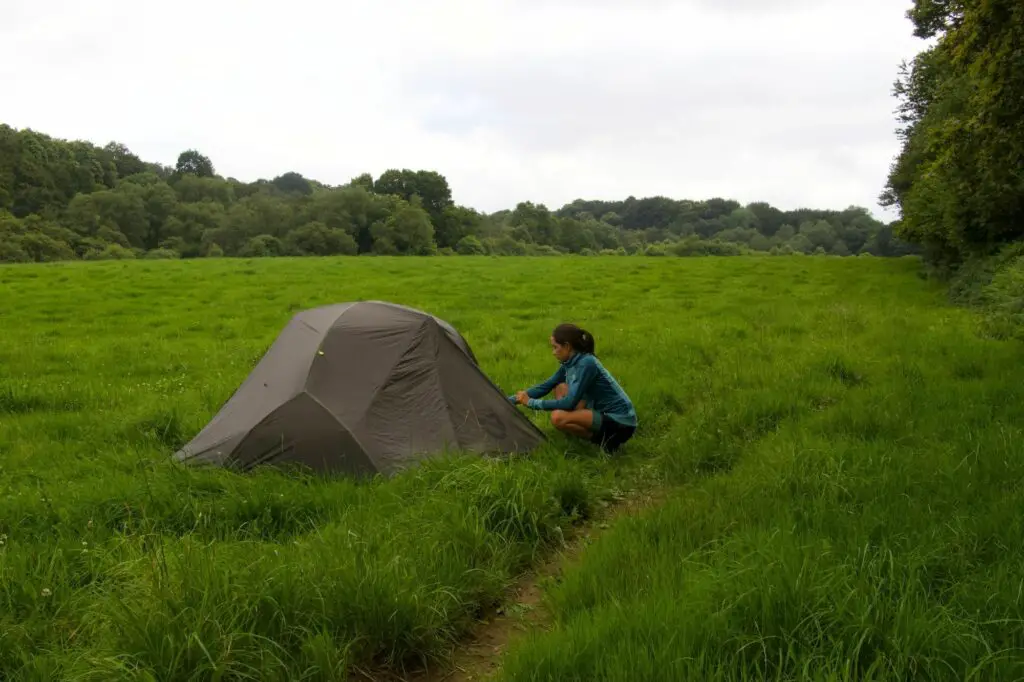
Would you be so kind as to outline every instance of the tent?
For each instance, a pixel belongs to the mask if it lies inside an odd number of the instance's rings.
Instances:
[[[245,471],[261,465],[297,462],[323,473],[339,472],[357,475],[391,474],[426,457],[450,450],[488,454],[528,451],[545,441],[542,432],[512,405],[479,367],[469,344],[450,324],[425,312],[387,302],[371,301],[335,304],[299,312],[289,322],[251,373],[204,429],[173,456],[180,462],[228,467]]]

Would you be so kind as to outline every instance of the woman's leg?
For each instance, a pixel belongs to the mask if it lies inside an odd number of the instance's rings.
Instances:
[[[568,411],[556,410],[551,413],[551,421],[553,426],[560,431],[580,438],[589,439],[593,438],[593,413],[587,409]]]
[[[556,386],[554,393],[555,399],[560,399],[564,397],[568,394],[568,388],[567,384],[563,383]],[[586,403],[584,400],[580,400],[576,406],[576,410],[581,410],[586,407]]]
[[[551,418],[552,425],[560,431],[580,438],[589,439],[593,437],[593,414],[591,410],[585,409],[586,401],[581,400],[573,411],[560,410],[552,411]],[[568,386],[563,383],[555,387],[555,399],[563,398],[568,392]]]

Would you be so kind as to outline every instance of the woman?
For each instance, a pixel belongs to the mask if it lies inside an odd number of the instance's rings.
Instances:
[[[554,329],[550,339],[553,354],[560,364],[559,368],[547,381],[508,397],[515,403],[537,410],[551,411],[552,424],[562,432],[589,440],[609,453],[616,451],[633,436],[638,423],[636,412],[630,399],[617,382],[594,355],[595,347],[593,335],[573,324],[562,324]],[[541,400],[553,390],[555,399]]]

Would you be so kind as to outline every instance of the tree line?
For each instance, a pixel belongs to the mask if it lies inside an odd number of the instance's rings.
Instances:
[[[720,198],[692,202],[659,196],[619,201],[575,201],[556,210],[530,202],[521,202],[512,209],[486,214],[454,203],[446,177],[433,170],[389,169],[375,178],[367,172],[338,187],[327,185],[293,172],[249,183],[217,174],[212,160],[195,149],[181,152],[174,167],[144,161],[122,144],[113,141],[102,148],[86,141],[66,141],[32,130],[0,125],[0,261],[21,262],[79,259],[239,257],[378,254],[387,255],[557,255],[561,254],[736,255],[748,253],[900,256],[914,251],[914,246],[895,235],[894,227],[874,219],[866,209],[782,211],[766,203],[745,204]]]
[[[902,63],[893,91],[897,98],[901,149],[892,166],[881,200],[884,205],[898,207],[902,215],[895,232],[903,239],[920,246],[926,259],[941,271],[952,272],[971,260],[989,257],[1010,245],[1019,244],[1024,234],[1024,15],[1024,4],[1019,0],[916,0],[907,14],[916,37],[935,40],[909,63]]]

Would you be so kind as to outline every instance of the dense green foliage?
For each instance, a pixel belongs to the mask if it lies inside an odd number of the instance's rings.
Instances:
[[[988,255],[1024,236],[1024,95],[1024,4],[1018,0],[916,0],[909,14],[917,37],[934,39],[933,44],[904,67],[894,90],[900,102],[902,149],[892,168],[882,201],[900,208],[902,216],[896,231],[901,237],[924,248],[928,260],[944,270],[957,267],[967,260]]]
[[[591,517],[615,490],[677,484],[666,503],[638,520],[615,523],[549,595],[559,622],[507,660],[511,679],[1020,679],[1023,605],[1019,601],[1024,407],[1017,345],[978,334],[974,316],[946,305],[940,287],[918,277],[916,260],[746,257],[742,259],[403,259],[398,258],[69,263],[0,267],[0,318],[17,320],[0,338],[0,678],[15,680],[202,679],[341,680],[356,667],[445,654],[537,550],[557,545],[575,519]],[[446,461],[385,481],[307,480],[273,472],[245,475],[175,468],[167,456],[212,417],[297,308],[356,298],[382,298],[431,310],[465,332],[486,372],[508,391],[548,375],[553,362],[545,340],[553,324],[571,318],[594,332],[599,354],[638,404],[639,435],[614,460],[555,435],[547,449],[512,462]],[[607,282],[603,295],[585,300],[545,297],[508,282],[593,280]]]
[[[892,256],[909,253],[910,247],[893,236],[893,228],[874,219],[866,209],[781,211],[761,202],[745,206],[731,200],[681,201],[658,196],[617,202],[577,201],[553,212],[544,206],[522,201],[514,209],[486,215],[454,203],[446,178],[436,171],[388,170],[375,179],[367,173],[342,186],[330,187],[290,171],[273,179],[248,183],[218,176],[211,160],[195,150],[183,151],[174,168],[143,162],[123,145],[112,143],[100,148],[86,142],[67,142],[33,131],[0,125],[0,261],[53,261],[73,259],[168,258],[213,256],[348,255],[368,253],[390,255],[427,255],[432,254],[553,255],[562,254],[731,255],[754,252]]]

